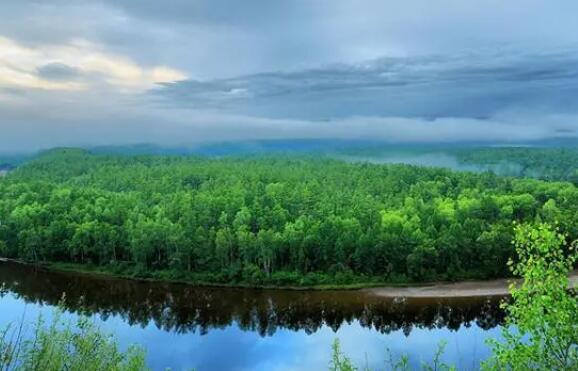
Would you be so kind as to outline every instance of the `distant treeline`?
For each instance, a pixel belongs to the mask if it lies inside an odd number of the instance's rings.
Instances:
[[[573,184],[501,177],[488,173],[460,173],[447,170],[404,165],[353,164],[325,158],[285,156],[210,159],[201,157],[93,155],[83,150],[63,149],[48,152],[18,168],[0,180],[0,255],[32,261],[68,262],[94,265],[116,273],[207,282],[288,285],[344,284],[357,282],[410,281],[472,277],[484,278],[508,275],[506,261],[512,254],[513,223],[539,220],[555,223],[574,240],[578,235],[578,190]]]
[[[496,167],[503,166],[506,170],[503,172],[508,173],[508,169],[512,169],[510,175],[539,178],[546,180],[562,180],[571,182],[578,186],[578,149],[574,148],[544,148],[522,147],[500,147],[496,148],[483,148],[459,150],[454,151],[459,161],[466,164],[483,165]],[[507,165],[517,165],[514,168]]]

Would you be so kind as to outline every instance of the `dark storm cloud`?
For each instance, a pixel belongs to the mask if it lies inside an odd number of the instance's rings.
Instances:
[[[574,103],[578,92],[578,53],[566,51],[554,53],[530,54],[510,51],[505,53],[481,53],[451,56],[395,58],[385,58],[361,64],[336,66],[286,73],[267,73],[244,76],[236,78],[205,81],[183,81],[166,84],[152,93],[162,96],[168,104],[205,109],[217,109],[266,117],[324,120],[354,116],[417,117],[430,119],[445,117],[489,118],[503,111],[536,109],[547,112],[575,112],[578,108]]]

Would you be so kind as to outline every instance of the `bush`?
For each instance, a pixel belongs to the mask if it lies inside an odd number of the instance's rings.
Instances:
[[[511,271],[522,278],[521,284],[512,284],[510,288],[513,299],[512,304],[504,304],[507,314],[507,322],[503,332],[504,342],[492,342],[494,356],[483,366],[488,370],[578,370],[578,297],[575,292],[570,291],[568,276],[577,259],[575,244],[566,249],[566,237],[548,225],[543,224],[535,227],[524,225],[517,226],[515,245],[518,258],[517,262],[510,261]]]
[[[301,276],[298,272],[293,272],[282,271],[278,272],[275,272],[272,274],[270,279],[272,284],[279,286],[289,286],[298,284],[300,282]]]
[[[92,323],[86,318],[82,317],[74,324],[62,320],[62,312],[56,312],[52,321],[48,325],[41,316],[33,326],[30,339],[24,334],[26,326],[22,324],[17,327],[9,327],[0,333],[0,370],[13,371],[17,370],[30,371],[34,370],[53,371],[69,370],[74,371],[98,371],[102,370],[121,371],[137,371],[146,370],[144,353],[140,348],[130,347],[125,353],[119,350],[116,340],[111,336],[104,334]]]

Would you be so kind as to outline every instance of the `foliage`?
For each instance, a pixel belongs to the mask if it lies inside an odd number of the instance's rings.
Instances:
[[[508,313],[507,324],[503,332],[504,342],[492,342],[494,355],[485,365],[485,369],[500,370],[578,370],[578,298],[575,292],[570,291],[568,276],[577,258],[575,245],[565,252],[566,240],[565,236],[547,225],[539,225],[535,227],[527,225],[521,225],[516,227],[516,250],[519,260],[511,263],[513,273],[523,279],[520,284],[513,283],[510,288],[512,294],[513,302],[504,306]]]
[[[340,285],[470,278],[487,278],[509,275],[505,262],[514,254],[512,222],[560,221],[560,228],[572,238],[578,238],[578,189],[572,184],[500,177],[490,173],[458,173],[447,170],[403,165],[353,164],[327,158],[274,156],[209,158],[177,156],[127,156],[97,155],[78,149],[61,149],[47,152],[0,179],[0,256],[36,262],[73,263],[123,275],[215,283],[290,286]]]
[[[340,343],[336,338],[332,346],[332,358],[330,364],[329,371],[354,371],[358,370],[347,356],[345,356],[341,350]]]
[[[25,371],[32,370],[59,371],[63,370],[78,371],[98,371],[102,370],[121,371],[137,371],[146,370],[143,351],[132,346],[125,352],[120,351],[114,338],[104,334],[87,318],[81,316],[75,324],[62,319],[62,313],[57,311],[51,322],[47,324],[41,316],[33,327],[31,336],[27,336],[25,326],[22,322],[19,327],[7,328],[0,333],[0,370],[4,371],[21,370]]]
[[[370,371],[368,365],[361,369],[355,366],[349,358],[342,352],[339,340],[336,338],[332,346],[332,357],[329,368],[330,371]],[[433,359],[431,363],[422,362],[421,367],[422,371],[455,371],[455,367],[450,366],[442,362],[441,359],[445,349],[446,343],[443,342],[439,344]],[[386,370],[397,371],[406,371],[410,370],[409,358],[405,355],[396,360],[393,357],[390,351],[388,350],[389,357],[386,361]]]

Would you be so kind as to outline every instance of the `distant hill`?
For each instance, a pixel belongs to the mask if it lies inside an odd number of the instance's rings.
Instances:
[[[270,153],[330,153],[371,152],[387,150],[423,150],[427,151],[477,147],[508,147],[512,146],[535,147],[553,147],[578,148],[578,138],[560,138],[529,142],[511,142],[505,141],[500,143],[474,142],[424,143],[394,143],[374,140],[340,139],[288,139],[220,142],[207,144],[174,146],[165,146],[147,143],[130,145],[88,147],[89,152],[101,154],[146,155],[144,154],[221,156]]]
[[[316,139],[288,139],[286,140],[273,140],[239,141],[223,142],[204,144],[185,146],[164,146],[152,144],[141,144],[118,146],[103,146],[88,148],[92,153],[103,154],[117,154],[132,155],[153,154],[176,155],[188,155],[192,154],[208,156],[218,156],[252,154],[267,153],[308,153],[333,152],[348,148],[377,148],[389,145],[382,142],[372,141],[350,140]]]

